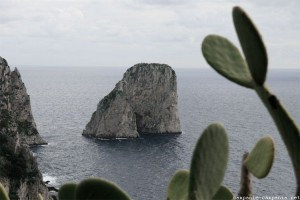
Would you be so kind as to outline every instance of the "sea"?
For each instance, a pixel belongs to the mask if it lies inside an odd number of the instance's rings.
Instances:
[[[272,170],[266,178],[262,179],[252,178],[253,194],[258,197],[290,197],[294,195],[296,186],[293,170],[287,151],[275,126],[266,109],[254,91],[237,85],[222,77],[213,70],[208,68],[189,69],[185,68],[176,69],[178,93],[178,104],[182,133],[178,135],[144,135],[136,139],[123,139],[105,140],[82,137],[82,132],[96,108],[99,101],[112,90],[121,78],[128,67],[27,67],[18,67],[31,99],[31,104],[34,117],[39,133],[49,144],[44,146],[32,147],[45,181],[49,181],[53,186],[58,187],[65,183],[72,182],[77,183],[89,177],[99,177],[116,183],[128,193],[133,200],[155,200],[166,199],[168,184],[171,178],[178,169],[189,169],[192,154],[196,143],[205,128],[212,123],[221,123],[225,128],[229,137],[230,153],[227,169],[223,184],[228,186],[235,195],[239,190],[241,167],[241,162],[244,152],[251,150],[259,139],[266,135],[272,136],[276,144],[275,159]],[[266,84],[285,106],[298,125],[300,121],[300,69],[270,69],[268,75]]]

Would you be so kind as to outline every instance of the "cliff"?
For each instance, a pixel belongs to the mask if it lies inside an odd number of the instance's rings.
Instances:
[[[138,137],[140,133],[153,133],[157,134],[164,133],[181,133],[177,104],[177,86],[176,73],[170,66],[163,64],[158,64],[154,63],[150,64],[141,63],[133,66],[126,71],[121,81],[118,82],[113,90],[98,103],[97,109],[93,114],[90,121],[83,132],[83,135],[87,136],[103,138],[119,138]]]
[[[0,94],[0,109],[5,109],[10,111],[16,120],[19,137],[20,141],[25,144],[32,145],[47,144],[40,136],[37,130],[31,110],[30,99],[29,95],[27,93],[26,88],[22,80],[19,72],[17,68],[11,72],[10,68],[7,63],[6,60],[0,57],[0,89],[1,87]]]
[[[9,194],[11,200],[18,199],[22,199],[34,200],[38,199],[38,192],[46,199],[50,199],[47,188],[44,184],[35,158],[29,149],[27,144],[40,144],[45,143],[37,133],[36,128],[31,112],[29,98],[26,92],[26,89],[17,70],[11,72],[9,67],[4,59],[0,57],[0,181]]]

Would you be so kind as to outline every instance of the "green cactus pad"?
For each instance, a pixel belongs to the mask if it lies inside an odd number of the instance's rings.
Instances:
[[[230,190],[231,189],[229,189],[225,186],[222,185],[217,192],[213,197],[212,200],[232,200],[234,196]]]
[[[172,178],[168,187],[168,195],[167,200],[185,200],[187,197],[188,193],[189,175],[189,171],[187,170],[178,170]]]
[[[211,200],[216,193],[220,187],[224,177],[227,165],[229,148],[228,145],[228,140],[226,132],[222,125],[216,124],[212,124],[205,129],[202,135],[198,141],[195,148],[192,159],[190,172],[189,193],[189,200]]]
[[[76,190],[77,185],[74,183],[66,183],[68,184],[64,184],[59,190],[59,191],[58,195],[60,200],[75,200],[75,196]]]
[[[41,194],[38,194],[38,200],[43,200],[43,198]],[[72,200],[74,199],[69,199]]]
[[[4,188],[2,184],[0,182],[0,200],[9,200],[8,194],[7,193]]]
[[[101,179],[100,179],[90,178],[92,179],[87,179],[80,182],[76,189],[76,199],[95,200],[103,200],[101,199],[110,200],[116,200],[114,199],[123,200],[130,200],[129,196],[120,188],[116,185],[115,184],[105,180]]]
[[[215,35],[209,35],[202,41],[202,52],[208,64],[219,73],[228,79],[242,86],[249,88],[253,88],[253,81],[249,70],[246,62],[239,51],[236,46],[227,39],[221,36]]]
[[[245,162],[247,169],[256,177],[261,179],[267,176],[272,166],[274,158],[274,149],[275,151],[274,143],[273,139],[269,136],[268,136],[261,138],[257,143],[246,159]]]
[[[235,28],[241,45],[246,59],[251,73],[254,80],[258,85],[263,85],[265,81],[266,77],[268,61],[266,49],[262,39],[254,24],[244,11],[239,7],[233,7],[233,19]]]

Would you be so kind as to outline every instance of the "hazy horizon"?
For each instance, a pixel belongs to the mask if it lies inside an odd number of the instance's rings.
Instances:
[[[14,67],[23,66],[88,66],[97,67],[130,66],[142,62],[165,63],[174,68],[209,68],[203,57],[200,47],[205,36],[209,34],[217,34],[227,37],[240,48],[234,28],[231,13],[233,7],[238,5],[248,13],[260,31],[266,45],[269,58],[269,68],[300,68],[300,14],[297,10],[300,6],[300,1],[296,0],[285,1],[277,0],[270,2],[253,1],[219,0],[213,2],[200,0],[118,0],[114,1],[108,0],[51,0],[25,0],[21,1],[1,0],[0,5],[3,12],[0,13],[0,56],[8,60],[9,65]]]

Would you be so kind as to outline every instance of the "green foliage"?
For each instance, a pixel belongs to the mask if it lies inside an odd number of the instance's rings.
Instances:
[[[43,200],[43,198],[41,194],[38,194],[38,200]]]
[[[233,12],[233,19],[236,31],[248,65],[253,78],[258,85],[263,85],[265,81],[266,77],[267,69],[268,62],[266,49],[259,33],[249,17],[242,9],[238,7],[234,7]]]
[[[232,192],[224,186],[221,186],[225,173],[227,165],[229,148],[228,145],[228,141],[226,132],[222,125],[218,124],[210,124],[204,131],[197,143],[193,154],[190,172],[186,170],[180,170],[176,172],[171,181],[168,188],[168,200],[203,200],[220,199],[220,198],[229,200],[233,198]]]
[[[239,53],[237,48],[230,42],[226,39],[219,36],[212,35],[207,37],[203,42],[202,47],[202,51],[205,58],[209,65],[225,77],[241,85],[254,89],[268,110],[273,119],[286,146],[292,161],[297,182],[297,189],[296,196],[300,197],[300,133],[299,128],[281,104],[275,95],[270,92],[264,84],[266,79],[267,67],[268,62],[266,49],[260,35],[255,26],[245,12],[240,7],[235,7],[233,10],[233,19],[236,31],[246,59],[246,65],[239,54]],[[248,166],[253,173],[257,173],[257,170],[261,172],[255,175],[259,177],[264,177],[267,173],[270,166],[262,170],[262,168],[258,170],[258,167],[254,167],[253,162],[248,162]],[[243,77],[248,77],[247,71],[250,71],[252,78],[255,83],[251,87],[248,83],[249,79]],[[237,66],[234,66],[236,61],[242,69],[237,70]]]
[[[9,200],[8,194],[7,193],[4,188],[2,184],[0,182],[0,200]]]
[[[255,89],[258,95],[264,104],[267,108],[275,123],[287,148],[289,155],[291,158],[294,169],[295,175],[297,180],[298,186],[297,196],[300,196],[300,132],[299,128],[291,117],[281,104],[277,97],[270,93],[266,87],[256,87]]]
[[[0,122],[0,129],[5,128],[7,128],[11,126],[12,124],[12,116],[11,112],[7,111],[9,110],[4,109],[2,110],[0,110],[0,117],[1,115]]]
[[[68,184],[64,184],[59,190],[59,191],[58,195],[60,200],[71,200],[75,199],[75,194],[77,185],[74,183],[66,183]]]
[[[273,139],[269,136],[265,136],[267,137],[264,137],[258,141],[254,148],[247,157],[245,161],[245,163],[248,169],[252,174],[258,178],[263,178],[267,176],[272,166],[274,158],[274,149],[275,151],[274,143]]]
[[[38,134],[37,129],[36,129],[32,126],[32,122],[24,121],[21,122],[20,120],[18,123],[17,121],[18,131],[19,133],[23,133],[27,135],[34,135]]]
[[[124,200],[128,200],[130,199],[128,195],[121,189],[116,185],[108,181],[101,179],[91,179],[93,178],[82,181],[79,184],[76,188],[76,199],[95,200],[99,199],[99,200],[103,199],[112,200],[117,199]]]
[[[247,64],[239,51],[230,41],[223,37],[216,35],[208,35],[204,40],[202,44],[202,52],[204,57],[209,64],[219,73],[228,79],[242,86],[249,88],[253,88],[253,81],[249,70]]]
[[[189,200],[210,200],[218,190],[220,187],[224,177],[227,165],[229,148],[228,143],[227,135],[225,130],[222,125],[216,124],[212,124],[205,129],[201,137],[198,141],[195,148],[192,159],[190,171],[189,194]]]
[[[5,133],[1,133],[0,131],[0,161],[1,159],[0,168],[0,177],[8,177],[18,179],[26,178],[25,177],[27,165],[26,167],[26,161],[24,153],[22,151],[26,147],[22,147],[16,152],[15,152],[11,145],[14,144],[14,138],[12,138],[8,135]]]
[[[59,199],[62,200],[96,200],[103,200],[101,199],[110,200],[116,200],[114,199],[123,200],[130,200],[130,198],[125,191],[124,191],[116,185],[114,183],[107,181],[103,179],[90,178],[82,181],[77,185],[72,183],[69,183],[62,186],[59,191]]]
[[[123,92],[119,90],[114,90],[112,91],[101,100],[100,105],[102,105],[102,109],[104,110],[108,109],[112,101],[116,99],[116,97],[123,94]]]
[[[213,196],[212,200],[232,200],[234,196],[230,190],[225,186],[222,185],[218,190],[216,194]]]
[[[187,170],[178,170],[175,174],[171,180],[169,185],[168,188],[167,200],[183,200],[187,199],[188,194],[189,178],[189,171]]]

